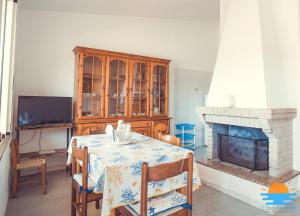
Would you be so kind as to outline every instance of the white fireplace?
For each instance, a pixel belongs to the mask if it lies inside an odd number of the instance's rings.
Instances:
[[[299,15],[298,1],[294,6],[288,1],[234,0],[226,1],[221,0],[220,33],[220,44],[212,79],[207,99],[206,107],[202,107],[196,111],[205,125],[205,143],[207,147],[207,161],[200,161],[199,165],[201,180],[211,186],[234,197],[261,208],[264,203],[259,193],[266,191],[272,182],[284,182],[290,189],[300,190],[300,173],[293,169],[293,152],[297,143],[293,143],[293,120],[297,114],[297,110],[292,108],[285,109],[281,107],[296,107],[291,89],[296,92],[297,89],[289,87],[291,79],[287,83],[286,74],[296,73],[298,66],[288,66],[295,52],[286,48],[286,38],[293,37],[294,31],[287,31],[286,27],[298,28],[298,22],[293,25],[289,22]],[[247,169],[219,160],[219,148],[213,127],[218,124],[260,129],[268,139],[268,172],[252,172]],[[287,14],[287,8],[294,8],[295,12],[291,10],[292,14]]]
[[[202,117],[202,120],[205,125],[205,143],[207,146],[207,155],[208,159],[218,159],[218,149],[217,142],[213,135],[213,124],[231,125],[255,128],[260,128],[266,134],[269,139],[269,176],[279,177],[293,170],[293,118],[295,118],[297,113],[297,109],[257,109],[235,108],[209,107],[202,107],[198,110]]]

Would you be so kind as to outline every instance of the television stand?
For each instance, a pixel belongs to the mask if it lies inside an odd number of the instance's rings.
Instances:
[[[72,137],[73,133],[73,124],[71,123],[64,123],[60,124],[47,124],[39,125],[21,126],[17,126],[15,129],[18,142],[20,139],[20,132],[22,131],[29,130],[33,130],[50,129],[60,128],[63,129],[67,129],[67,143],[66,148],[68,149],[71,137]]]

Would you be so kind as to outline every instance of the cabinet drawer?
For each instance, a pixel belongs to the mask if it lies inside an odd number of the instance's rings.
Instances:
[[[161,120],[157,121],[153,121],[152,124],[152,137],[156,139],[158,139],[158,137],[159,133],[168,134],[170,133],[169,128],[169,120]]]
[[[138,121],[134,122],[130,122],[129,124],[131,124],[131,127],[134,128],[149,127],[151,126],[151,122],[149,121]]]
[[[137,133],[139,133],[146,136],[151,136],[151,128],[149,127],[141,127],[143,128],[135,127],[137,128],[132,128],[132,132],[133,131]]]
[[[125,124],[130,124],[131,126],[131,128],[135,128],[146,127],[151,127],[151,122],[149,121],[138,121],[126,122],[125,120]],[[117,126],[117,122],[114,122],[110,123],[107,124],[111,124],[115,129]]]
[[[97,134],[104,133],[105,131],[106,124],[104,123],[101,123],[97,124],[83,124],[77,125],[77,135],[82,135]]]

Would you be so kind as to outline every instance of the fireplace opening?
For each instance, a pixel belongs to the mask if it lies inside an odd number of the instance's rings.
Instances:
[[[237,165],[253,170],[269,170],[269,152],[268,147],[269,139],[259,139],[246,137],[242,137],[235,135],[231,135],[218,133],[218,151],[219,159],[222,161]]]

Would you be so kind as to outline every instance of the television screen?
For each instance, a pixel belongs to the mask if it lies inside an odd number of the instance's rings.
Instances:
[[[71,123],[72,119],[72,97],[59,97],[37,96],[19,96],[18,103],[18,118],[17,122],[18,126],[42,125],[45,124],[52,124]]]

